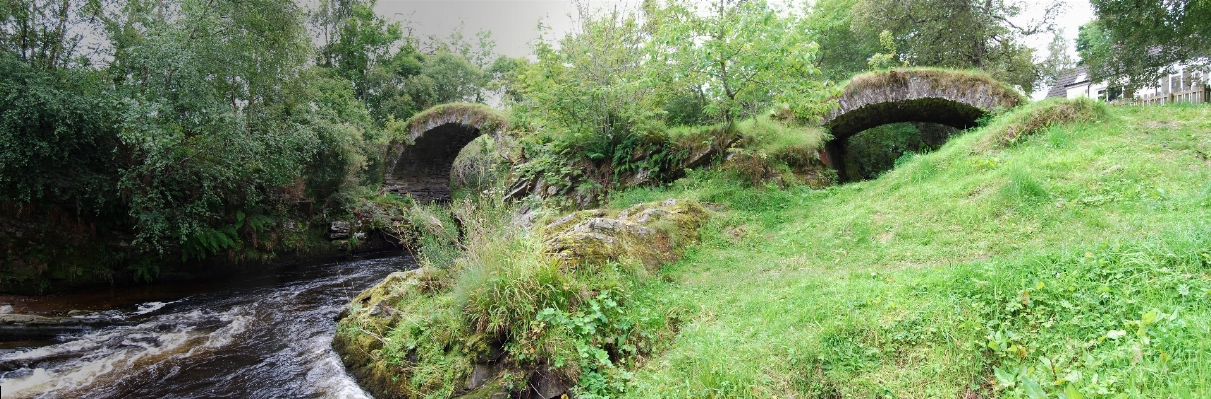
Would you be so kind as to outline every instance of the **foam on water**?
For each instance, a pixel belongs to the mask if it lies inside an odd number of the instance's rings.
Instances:
[[[2,398],[115,397],[303,397],[370,398],[347,373],[330,345],[335,326],[334,317],[350,296],[374,284],[387,274],[413,266],[410,259],[397,258],[359,261],[342,265],[322,265],[264,279],[264,284],[167,301],[142,302],[127,318],[139,324],[118,326],[64,338],[61,343],[0,354],[0,394]]]

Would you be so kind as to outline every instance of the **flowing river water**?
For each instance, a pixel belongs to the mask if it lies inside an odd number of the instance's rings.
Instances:
[[[410,256],[276,267],[254,274],[194,283],[162,285],[57,297],[41,307],[67,313],[67,308],[82,309],[120,320],[125,324],[47,341],[0,342],[0,398],[370,398],[347,373],[330,345],[335,329],[335,317],[352,296],[373,285],[392,272],[416,267]]]

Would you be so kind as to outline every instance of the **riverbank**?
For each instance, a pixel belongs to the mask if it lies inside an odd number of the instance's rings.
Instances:
[[[398,196],[365,193],[344,214],[316,215],[301,211],[291,219],[243,218],[238,233],[232,233],[222,248],[209,255],[201,256],[176,243],[166,243],[164,253],[149,252],[131,245],[128,237],[106,237],[89,234],[74,236],[56,229],[53,224],[16,223],[11,215],[0,215],[0,245],[9,248],[8,256],[0,262],[0,293],[28,296],[81,292],[116,287],[134,287],[154,283],[200,281],[236,274],[255,273],[282,265],[347,260],[413,250],[421,245],[422,239],[448,240],[457,235],[457,222],[451,219],[441,204],[422,205]]]

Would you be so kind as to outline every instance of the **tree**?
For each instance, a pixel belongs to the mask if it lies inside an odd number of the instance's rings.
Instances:
[[[1089,67],[1091,78],[1137,87],[1153,82],[1174,63],[1209,64],[1211,55],[1211,2],[1204,0],[1091,0],[1098,19],[1082,28],[1079,46],[1083,63]]]
[[[648,38],[635,14],[617,8],[596,16],[585,3],[577,3],[577,24],[572,31],[555,41],[541,40],[535,44],[536,61],[519,73],[516,85],[522,101],[513,104],[518,121],[532,129],[559,133],[566,142],[601,143],[603,148],[613,148],[609,144],[633,133],[653,118],[653,104],[664,87],[658,80],[651,79],[645,68],[645,44]],[[599,158],[609,155],[597,151]]]
[[[1076,66],[1076,62],[1069,53],[1068,41],[1064,39],[1061,34],[1056,33],[1047,48],[1048,55],[1039,66],[1039,70],[1040,78],[1037,87],[1044,88],[1052,86],[1056,83],[1060,75]]]
[[[73,61],[83,64],[88,62],[87,58],[75,59],[79,54],[87,33],[94,32],[98,29],[99,16],[103,9],[100,1],[62,0],[7,0],[0,3],[0,51],[8,52],[32,66],[40,68],[51,69],[64,67]]]
[[[819,46],[810,40],[807,30],[796,25],[793,18],[780,15],[763,0],[735,1],[715,0],[704,10],[694,3],[675,0],[653,14],[657,19],[652,47],[657,65],[649,70],[664,75],[671,75],[702,91],[707,100],[706,111],[730,125],[740,119],[753,115],[776,102],[788,104],[797,115],[807,118],[819,114],[824,107],[824,84],[814,77],[820,73],[815,58]]]
[[[479,101],[485,74],[476,66],[467,61],[462,56],[443,51],[425,58],[420,74],[409,78],[405,84],[405,88],[411,97],[417,101],[421,110],[444,103],[470,101]]]
[[[402,38],[402,31],[399,23],[389,23],[377,15],[373,9],[376,1],[336,0],[322,0],[318,9],[312,13],[312,22],[322,34],[321,38],[325,41],[319,49],[321,65],[337,70],[339,75],[353,82],[358,98],[368,102],[371,89],[370,75],[376,64],[389,58],[394,45]]]
[[[300,118],[299,113],[315,112],[320,103],[297,97],[291,87],[300,80],[312,53],[301,10],[290,0],[195,0],[153,1],[131,0],[105,20],[116,52],[109,69],[119,83],[116,92],[123,97],[118,138],[124,163],[118,185],[127,201],[140,245],[163,252],[165,242],[174,241],[199,250],[188,252],[198,257],[221,249],[233,239],[217,240],[218,232],[229,232],[242,221],[240,215],[279,213],[281,188],[294,183],[315,154],[316,135],[307,118]]]
[[[1025,37],[1054,32],[1054,21],[1061,9],[1062,3],[1052,2],[1046,6],[1040,18],[1021,24],[1013,21],[1027,5],[1019,0],[859,0],[854,9],[856,30],[869,37],[875,37],[885,29],[895,35],[896,45],[909,65],[980,69],[1030,94],[1041,74],[1037,69],[1032,49],[1021,42]]]
[[[118,110],[118,101],[106,87],[104,73],[80,68],[62,68],[47,70],[31,66],[14,54],[2,52],[0,58],[0,111],[0,201],[13,201],[34,206],[62,206],[76,216],[96,216],[103,213],[108,222],[123,217],[115,200],[118,165],[115,118]],[[41,62],[34,62],[40,66],[48,66]]]
[[[817,67],[821,70],[824,77],[835,82],[844,82],[854,75],[867,69],[869,59],[884,48],[876,36],[871,36],[865,31],[855,29],[853,9],[859,0],[819,0],[812,3],[803,21],[810,34],[811,39],[820,45],[817,57]]]

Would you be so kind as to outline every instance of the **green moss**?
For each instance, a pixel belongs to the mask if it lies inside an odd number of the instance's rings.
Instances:
[[[708,218],[708,211],[695,201],[684,201],[670,200],[657,203],[639,204],[621,211],[613,212],[598,210],[578,212],[556,221],[543,229],[545,251],[569,265],[623,260],[627,258],[635,259],[652,268],[677,258],[685,245],[696,240],[698,230]]]

